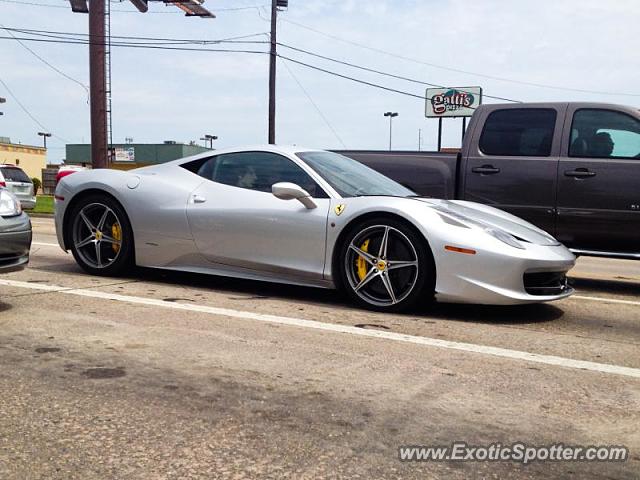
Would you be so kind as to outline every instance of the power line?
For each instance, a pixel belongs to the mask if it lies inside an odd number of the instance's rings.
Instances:
[[[377,84],[352,77],[319,67],[278,54],[279,57],[302,66],[329,74],[338,77],[380,89],[400,94],[411,97],[417,98],[424,101],[425,97],[424,96],[384,86]]]
[[[269,43],[265,41],[251,41],[243,42],[239,40],[260,36],[268,35],[268,32],[259,32],[257,33],[240,35],[218,39],[187,39],[175,38],[153,37],[123,36],[111,35],[110,38],[129,40],[141,40],[159,42],[165,42],[168,44],[199,44],[236,43]],[[52,38],[59,38],[71,40],[79,40],[86,39],[90,36],[84,33],[66,32],[28,29],[0,26],[4,30],[16,32],[28,35]]]
[[[4,87],[10,95],[20,107],[35,123],[45,131],[50,132],[50,130],[44,125],[22,104],[18,98],[4,81],[1,77],[0,82]],[[69,141],[57,135],[53,134],[53,136],[67,143],[71,143]]]
[[[256,50],[236,49],[231,49],[195,48],[191,48],[149,44],[119,42],[115,42],[111,45],[115,47],[180,51],[203,52],[236,53],[259,54],[268,54],[269,52]],[[303,62],[278,54],[278,56],[293,63],[338,77],[383,90],[417,98],[424,101],[425,96],[412,93],[359,79]],[[55,39],[29,38],[19,38],[28,41],[63,44],[80,45],[89,45],[91,41],[79,39],[69,40]],[[16,40],[19,37],[6,37],[0,36],[0,39]],[[425,99],[430,100],[430,97]]]
[[[164,45],[183,44],[200,44],[204,45],[208,44],[227,43],[266,43],[268,42],[251,41],[243,42],[238,40],[265,35],[269,35],[265,32],[258,33],[213,40],[147,37],[129,36],[112,36],[111,38],[131,40],[143,40],[147,41],[160,42]],[[418,84],[441,88],[448,88],[441,85],[398,75],[366,67],[319,54],[282,43],[277,44],[292,50],[336,63],[366,71]],[[23,29],[3,27],[5,30],[12,31],[39,36],[51,36],[54,38],[66,38],[72,40],[78,40],[72,36],[79,37],[88,37],[88,34],[43,30]],[[490,95],[485,95],[485,97],[506,101],[514,102],[518,102],[518,100]],[[69,35],[73,37],[66,37]]]
[[[81,86],[85,91],[87,95],[87,102],[88,104],[89,92],[88,87],[76,79],[68,75],[50,63],[16,37],[11,31],[7,32],[24,48],[43,63],[56,72],[62,76],[75,83]],[[0,24],[1,29],[6,27]]]
[[[428,62],[396,53],[362,44],[330,34],[324,32],[292,20],[283,18],[283,21],[326,37],[367,50],[382,54],[398,59],[440,69],[504,82],[551,89],[604,95],[621,96],[640,97],[640,93],[610,92],[575,88],[518,80],[475,72]]]
[[[337,59],[319,54],[278,42],[279,45],[288,49],[326,60],[343,65],[369,72],[378,74],[418,84],[440,88],[451,88],[441,85],[427,82],[420,80],[402,76],[366,67]],[[521,101],[508,98],[489,95],[483,95],[483,96],[494,99],[517,103]]]
[[[338,134],[334,128],[307,91],[297,77],[289,67],[286,61],[280,56],[281,62],[306,96],[317,112],[342,146],[347,149],[346,145]]]
[[[145,44],[139,43],[116,42],[111,45],[115,47],[134,48],[164,50],[181,51],[204,52],[238,53],[257,54],[267,54],[268,52],[256,50],[238,49],[226,49],[222,48],[218,49],[208,48],[196,48],[174,47],[162,45]],[[89,45],[93,42],[77,39],[79,40],[71,40],[39,39],[20,37],[15,37],[0,36],[0,39],[18,40],[48,43],[78,45]]]

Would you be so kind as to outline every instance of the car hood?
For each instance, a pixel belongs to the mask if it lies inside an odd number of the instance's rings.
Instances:
[[[419,200],[431,205],[435,210],[463,223],[489,229],[498,229],[506,232],[518,239],[534,244],[551,246],[560,244],[554,237],[530,223],[520,218],[498,209],[478,203],[466,201],[455,201],[420,198]]]

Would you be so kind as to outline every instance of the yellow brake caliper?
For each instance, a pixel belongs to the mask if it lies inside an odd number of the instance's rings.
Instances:
[[[364,257],[358,256],[356,261],[356,265],[358,276],[360,280],[364,279],[367,273],[367,263]],[[369,240],[368,238],[360,247],[363,252],[368,252]]]
[[[120,226],[119,223],[114,223],[111,228],[112,232],[112,236],[115,241],[121,242],[122,238],[122,231]],[[120,243],[116,244],[115,242],[112,246],[114,253],[118,253],[120,249]]]

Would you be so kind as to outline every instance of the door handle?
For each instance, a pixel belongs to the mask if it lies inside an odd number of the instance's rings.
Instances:
[[[204,203],[206,202],[206,198],[199,195],[193,195],[192,198],[194,204],[199,204]]]
[[[580,178],[587,178],[596,176],[596,172],[591,171],[586,168],[578,168],[574,170],[568,170],[564,172],[564,175],[569,177]]]
[[[475,173],[486,175],[491,174],[496,174],[500,172],[500,168],[495,167],[492,165],[482,165],[484,166],[472,168],[472,172]]]

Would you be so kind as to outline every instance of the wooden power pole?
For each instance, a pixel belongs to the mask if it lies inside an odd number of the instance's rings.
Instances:
[[[275,144],[276,100],[276,71],[277,49],[277,38],[276,34],[277,26],[277,12],[278,0],[272,0],[271,13],[270,55],[269,84],[269,113],[268,140],[269,144]]]
[[[93,168],[105,168],[109,167],[108,142],[108,125],[106,61],[107,41],[106,22],[111,20],[107,18],[106,0],[69,0],[73,12],[87,14],[89,15],[89,40],[90,74],[91,147],[91,157]],[[202,6],[204,0],[162,0],[167,4],[171,4],[181,9],[187,17],[215,18],[214,14]],[[148,12],[148,0],[131,0],[132,4],[141,12]]]
[[[107,129],[106,70],[105,72],[106,56],[105,7],[105,0],[90,0],[89,17],[89,29],[90,81],[91,138],[91,156],[93,168],[108,168]]]

